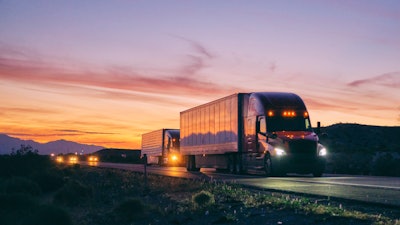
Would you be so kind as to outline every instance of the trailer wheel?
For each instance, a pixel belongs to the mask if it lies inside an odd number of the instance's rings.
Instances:
[[[195,156],[193,155],[189,155],[187,159],[187,171],[199,171],[200,169],[201,168],[196,168]]]
[[[234,174],[238,174],[239,172],[237,156],[234,154],[230,154],[228,157],[228,169],[229,173]]]
[[[159,156],[158,159],[158,164],[157,162],[158,166],[163,166],[163,160],[162,156]]]
[[[265,175],[268,177],[273,175],[272,167],[272,163],[271,158],[269,154],[266,154],[264,157],[264,167]]]

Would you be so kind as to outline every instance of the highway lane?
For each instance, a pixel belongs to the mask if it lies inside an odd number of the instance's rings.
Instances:
[[[393,183],[389,182],[384,188],[382,185],[374,185],[380,178],[370,177],[371,178],[353,176],[351,177],[340,177],[339,182],[336,182],[338,177],[334,177],[326,176],[327,177],[315,178],[310,177],[305,179],[296,177],[274,178],[258,178],[260,179],[250,178],[241,179],[237,182],[242,184],[263,189],[286,191],[296,193],[308,194],[321,196],[328,199],[333,198],[337,198],[361,201],[364,202],[395,206],[400,206],[400,191],[399,186],[395,187],[394,185],[399,182],[399,178],[385,179],[388,181],[393,180]],[[369,179],[372,183],[366,183]],[[342,179],[347,182],[341,182]]]
[[[185,168],[181,167],[167,167],[147,166],[147,172],[150,173],[168,176],[195,179],[227,181],[231,181],[251,187],[266,190],[280,191],[305,194],[320,196],[325,199],[336,198],[361,201],[371,203],[394,206],[396,207],[400,206],[400,178],[396,177],[351,176],[349,175],[334,175],[326,174],[322,177],[316,178],[308,176],[298,176],[294,175],[286,177],[265,177],[258,175],[238,175],[218,173],[213,169],[201,169],[201,172],[187,172]],[[144,172],[144,165],[134,164],[120,164],[99,162],[97,166],[102,167],[115,168],[135,171],[140,172]]]

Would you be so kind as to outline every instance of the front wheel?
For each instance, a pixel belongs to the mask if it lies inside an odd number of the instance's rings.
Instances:
[[[269,154],[266,154],[264,157],[264,168],[265,174],[267,177],[272,176],[273,172],[272,174],[272,163],[271,158]]]
[[[325,169],[326,162],[325,160],[322,160],[318,161],[318,162],[312,173],[314,177],[320,177],[322,176]]]
[[[322,177],[322,172],[317,171],[319,172],[313,172],[313,176],[316,177]]]

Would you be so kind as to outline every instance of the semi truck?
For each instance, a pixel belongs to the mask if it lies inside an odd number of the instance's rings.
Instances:
[[[180,165],[182,160],[179,153],[180,141],[180,133],[179,129],[168,129],[165,128],[161,129],[142,134],[141,156],[143,157],[146,156],[148,164],[156,164],[161,166],[174,165]]]
[[[327,151],[325,147],[319,143],[318,135],[313,131],[308,111],[302,99],[294,93],[272,92],[255,92],[251,93],[238,93],[180,112],[180,154],[185,157],[187,171],[197,171],[201,168],[212,168],[233,173],[243,173],[251,170],[261,171],[268,176],[282,176],[288,173],[311,174],[317,177],[322,176],[325,167]]]

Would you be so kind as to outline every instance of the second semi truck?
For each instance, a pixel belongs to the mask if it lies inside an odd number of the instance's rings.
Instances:
[[[178,165],[182,164],[182,160],[179,153],[179,149],[180,141],[179,143],[180,134],[179,129],[161,129],[142,134],[142,147],[141,152],[142,158],[145,154],[147,157],[147,164],[169,165]]]
[[[299,96],[292,93],[270,92],[256,92],[252,93],[237,93],[187,110],[180,113],[180,153],[186,157],[187,171],[196,171],[203,167],[215,168],[219,170],[227,170],[233,173],[241,173],[252,169],[263,170],[268,176],[275,175],[283,175],[287,173],[311,173],[317,177],[321,176],[325,168],[327,151],[324,146],[319,143],[319,138],[312,128],[308,112],[305,105]]]

